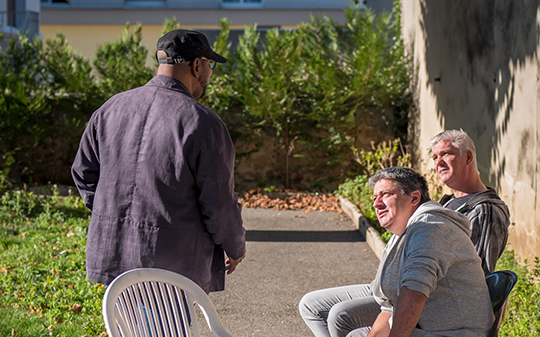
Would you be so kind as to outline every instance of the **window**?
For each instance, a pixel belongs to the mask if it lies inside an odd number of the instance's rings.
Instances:
[[[223,7],[240,7],[244,8],[249,7],[255,8],[259,7],[259,9],[262,5],[262,0],[221,0],[222,6]]]
[[[7,13],[5,13],[7,21],[8,22],[6,22],[8,26],[15,26],[15,0],[8,0],[7,3]],[[3,24],[0,25],[1,27]]]
[[[70,0],[41,0],[41,4],[69,4],[70,2]]]
[[[124,0],[125,7],[128,8],[161,8],[165,7],[167,1],[163,0]]]

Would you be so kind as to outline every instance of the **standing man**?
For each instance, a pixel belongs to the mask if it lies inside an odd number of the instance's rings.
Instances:
[[[179,29],[167,33],[158,40],[156,57],[159,64],[157,75],[144,86],[115,95],[93,114],[83,135],[72,168],[72,175],[85,204],[93,212],[88,232],[86,258],[88,280],[106,285],[123,272],[134,268],[149,267],[165,269],[181,274],[191,279],[207,292],[224,290],[225,272],[232,273],[245,256],[245,231],[242,224],[241,209],[234,191],[234,147],[225,125],[216,113],[196,101],[205,94],[208,81],[217,63],[226,63],[226,59],[212,50],[206,37],[201,32]],[[225,261],[224,250],[228,257]]]
[[[430,142],[430,147],[432,151],[432,156],[437,174],[443,183],[451,189],[453,194],[444,196],[440,202],[444,207],[454,210],[467,216],[470,222],[471,239],[482,262],[482,267],[486,275],[495,271],[496,263],[504,250],[508,239],[508,227],[510,223],[508,208],[493,189],[485,186],[481,181],[477,167],[475,145],[467,133],[461,130],[447,130],[434,137]]]

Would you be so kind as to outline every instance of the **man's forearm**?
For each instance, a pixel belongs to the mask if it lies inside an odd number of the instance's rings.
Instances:
[[[390,328],[389,321],[391,314],[386,312],[381,312],[377,317],[377,318],[373,325],[369,334],[368,333],[368,337],[388,337],[390,332]]]
[[[417,291],[411,290],[404,286],[401,288],[397,303],[394,309],[393,321],[392,328],[389,335],[391,337],[402,337],[409,336],[418,323],[420,317],[427,298],[423,293]]]

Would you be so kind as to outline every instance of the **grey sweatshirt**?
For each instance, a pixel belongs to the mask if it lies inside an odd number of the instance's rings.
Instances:
[[[412,290],[423,293],[427,298],[419,322],[421,329],[415,329],[410,336],[487,336],[493,317],[491,303],[480,260],[470,239],[469,221],[466,217],[451,210],[443,208],[437,202],[431,201],[421,205],[409,219],[406,229],[400,236],[394,235],[384,250],[374,283],[374,295],[383,312],[393,313],[393,306],[397,303],[400,287],[405,286]]]

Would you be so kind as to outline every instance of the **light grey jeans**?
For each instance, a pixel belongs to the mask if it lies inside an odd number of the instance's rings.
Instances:
[[[380,312],[380,306],[375,300],[373,296],[370,284],[359,284],[318,290],[306,294],[301,300],[299,304],[299,310],[301,315],[305,322],[312,331],[316,337],[344,337],[351,331],[358,328],[371,326],[374,322]]]

